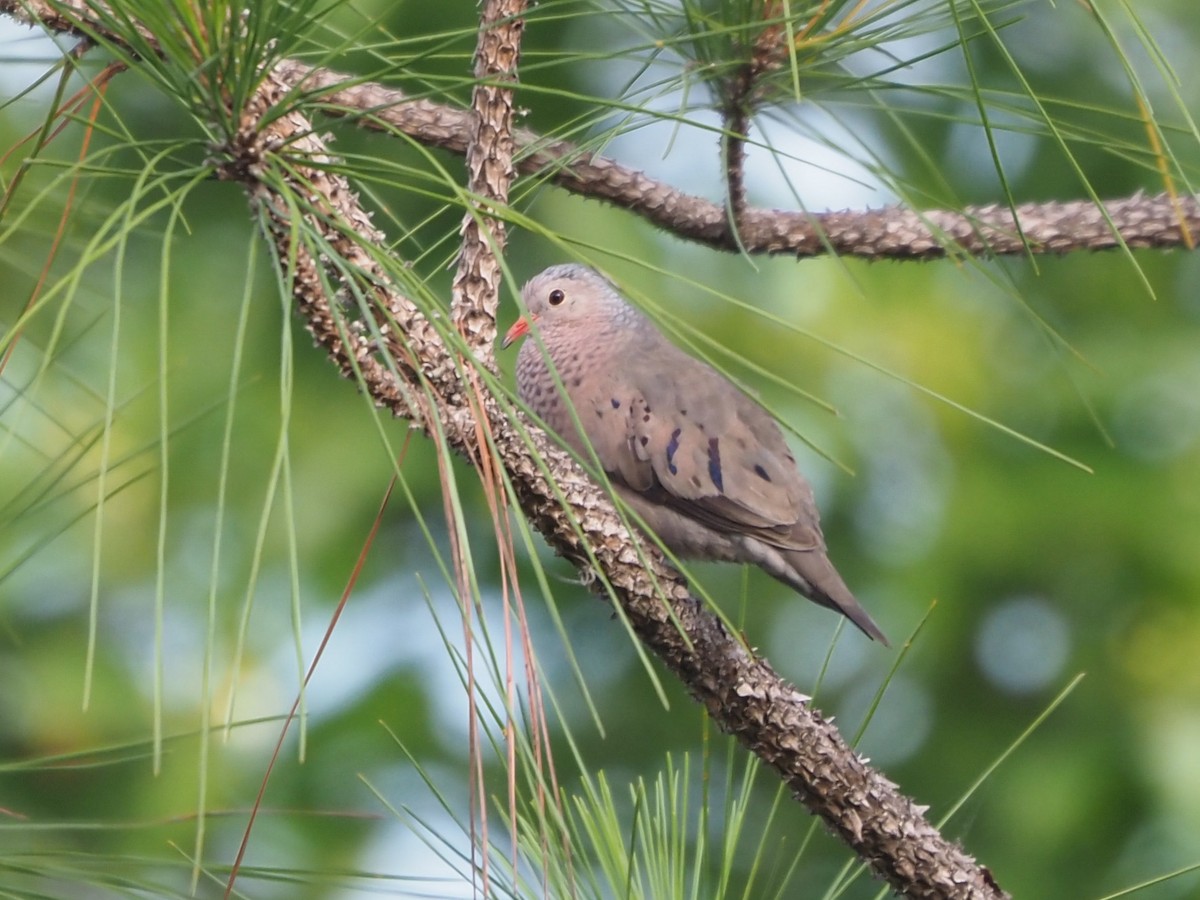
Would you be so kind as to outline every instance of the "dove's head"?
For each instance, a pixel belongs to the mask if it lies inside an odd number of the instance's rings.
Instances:
[[[639,315],[624,301],[610,282],[594,270],[578,264],[564,264],[547,268],[526,283],[521,293],[527,312],[507,332],[502,346],[507,347],[534,326],[542,330],[581,328],[601,332],[630,323]]]

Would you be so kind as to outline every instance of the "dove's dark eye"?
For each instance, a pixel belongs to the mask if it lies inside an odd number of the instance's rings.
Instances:
[[[548,302],[553,306],[560,305],[565,299],[565,295],[563,291],[559,289],[553,289],[548,296]]]

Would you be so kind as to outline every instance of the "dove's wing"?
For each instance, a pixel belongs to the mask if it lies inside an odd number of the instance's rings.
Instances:
[[[709,366],[683,354],[671,345],[671,349],[595,378],[578,403],[584,427],[605,470],[624,485],[720,532],[751,535],[774,545],[797,550],[823,547],[813,498],[777,425],[760,406]]]

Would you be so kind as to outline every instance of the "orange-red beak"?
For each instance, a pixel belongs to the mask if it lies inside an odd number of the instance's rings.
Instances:
[[[511,327],[506,334],[500,349],[504,349],[511,345],[514,341],[523,336],[529,331],[530,325],[530,320],[525,316],[521,316]]]

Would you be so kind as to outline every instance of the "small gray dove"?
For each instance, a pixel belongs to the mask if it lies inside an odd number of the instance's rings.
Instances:
[[[664,336],[648,318],[624,301],[611,283],[586,266],[570,264],[550,267],[525,284],[522,294],[528,312],[506,333],[504,348],[534,327],[546,349],[528,339],[519,352],[516,369],[519,396],[586,461],[588,443],[620,496],[678,557],[754,564],[814,602],[842,613],[867,635],[887,645],[886,637],[856,600],[828,558],[811,487],[802,476],[775,420],[758,404],[710,366],[686,354]],[[547,364],[549,356],[586,436],[582,438]]]

